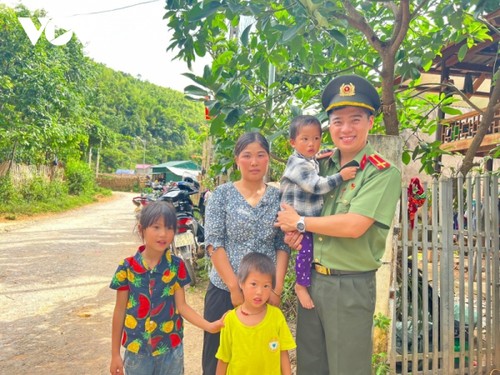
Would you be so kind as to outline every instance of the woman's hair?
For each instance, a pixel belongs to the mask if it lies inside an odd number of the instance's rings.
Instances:
[[[164,224],[167,228],[172,229],[176,232],[177,228],[177,219],[176,212],[174,207],[171,203],[163,201],[155,201],[145,206],[141,211],[139,221],[140,226],[143,230],[154,224],[158,220],[163,216]]]
[[[304,127],[314,125],[312,126],[317,126],[321,134],[322,130],[320,121],[314,116],[308,115],[299,115],[293,119],[290,125],[289,132],[289,136],[292,141],[297,137],[298,132]]]
[[[276,269],[274,264],[271,258],[264,254],[256,252],[252,252],[245,255],[242,260],[239,267],[238,274],[238,279],[240,283],[244,283],[251,271],[258,272],[267,275],[271,275],[272,279],[272,287],[275,288],[276,278]]]
[[[258,132],[248,132],[240,136],[235,145],[234,152],[234,157],[238,157],[243,150],[250,144],[256,142],[260,144],[267,154],[271,153],[270,152],[269,144],[265,137]]]

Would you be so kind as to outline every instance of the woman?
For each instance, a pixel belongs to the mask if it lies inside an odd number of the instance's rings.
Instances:
[[[269,302],[274,305],[279,305],[289,258],[289,248],[285,245],[283,232],[273,226],[280,204],[279,189],[266,185],[264,180],[269,164],[269,143],[259,132],[244,133],[238,140],[234,150],[235,162],[241,173],[240,181],[224,183],[216,189],[211,196],[206,209],[205,241],[207,252],[211,258],[213,266],[209,276],[210,281],[205,298],[204,317],[209,321],[218,320],[226,312],[243,303],[243,295],[238,284],[237,274],[240,263],[244,255],[251,252],[259,252],[267,255],[276,263],[276,285]],[[219,334],[210,334],[204,333],[202,366],[204,375],[215,375],[217,361],[215,357],[219,344]]]

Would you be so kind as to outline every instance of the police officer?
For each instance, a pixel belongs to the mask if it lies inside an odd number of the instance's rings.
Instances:
[[[325,88],[322,97],[322,104],[328,114],[330,135],[336,147],[332,156],[320,161],[320,175],[325,176],[334,174],[348,166],[355,166],[359,168],[355,178],[344,182],[341,186],[324,196],[324,204],[321,217],[300,217],[291,206],[284,204],[276,225],[293,234],[287,236],[289,245],[299,244],[296,232],[307,230],[314,233],[314,259],[311,285],[309,289],[315,308],[308,310],[298,306],[297,330],[297,375],[367,375],[371,374],[372,328],[376,297],[375,272],[380,267],[386,240],[401,190],[401,176],[399,171],[374,150],[368,141],[368,131],[373,128],[374,119],[380,107],[380,100],[377,92],[370,82],[358,75],[345,75],[334,78]]]

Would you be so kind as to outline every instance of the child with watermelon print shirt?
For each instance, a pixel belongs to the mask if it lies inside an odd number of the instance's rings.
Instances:
[[[142,209],[138,226],[138,230],[144,243],[134,256],[124,259],[118,267],[113,277],[110,288],[117,290],[117,294],[112,323],[112,355],[110,367],[110,374],[123,374],[124,368],[127,375],[180,375],[184,373],[183,348],[182,344],[183,334],[183,318],[200,328],[212,333],[219,332],[223,325],[223,318],[214,322],[208,322],[186,303],[184,288],[191,281],[183,261],[172,253],[169,247],[173,240],[176,231],[177,221],[175,209],[170,203],[157,201],[150,204]],[[120,344],[125,348],[123,360],[120,351]]]

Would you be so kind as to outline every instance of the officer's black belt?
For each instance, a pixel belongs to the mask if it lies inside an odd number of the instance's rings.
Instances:
[[[313,266],[315,271],[320,274],[330,276],[340,276],[357,275],[371,273],[375,272],[377,270],[363,271],[347,271],[332,269],[326,267],[318,263],[314,263]]]

